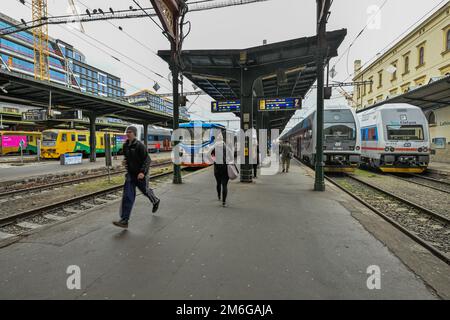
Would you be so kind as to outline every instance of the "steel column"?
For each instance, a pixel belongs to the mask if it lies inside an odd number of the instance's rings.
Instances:
[[[90,125],[90,140],[89,138],[90,146],[90,162],[96,162],[96,114],[89,114],[88,117],[89,117]]]

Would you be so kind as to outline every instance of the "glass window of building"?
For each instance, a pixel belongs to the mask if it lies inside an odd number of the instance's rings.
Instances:
[[[450,28],[446,33],[446,51],[450,51]]]
[[[424,57],[425,53],[425,49],[424,46],[422,46],[419,48],[418,57],[418,65],[419,67],[424,65],[425,63],[425,59],[424,61],[425,55]]]
[[[405,56],[404,61],[404,74],[408,74],[410,70],[409,69],[409,56]]]
[[[382,70],[378,72],[378,88],[381,88],[383,85],[383,72]]]

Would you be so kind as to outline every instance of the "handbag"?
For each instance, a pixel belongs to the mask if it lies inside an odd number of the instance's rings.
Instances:
[[[239,175],[239,170],[238,170],[236,165],[234,164],[228,164],[227,166],[227,170],[228,176],[230,180],[235,180]]]

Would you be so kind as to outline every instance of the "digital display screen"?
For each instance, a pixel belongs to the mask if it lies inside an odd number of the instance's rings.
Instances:
[[[261,99],[259,100],[258,109],[260,111],[272,111],[293,110],[297,110],[301,109],[301,105],[302,99],[299,97],[291,97],[287,98],[281,98],[265,99]]]
[[[215,101],[211,102],[211,111],[212,113],[231,112],[239,112],[240,110],[240,101],[238,100],[235,100],[231,101]]]

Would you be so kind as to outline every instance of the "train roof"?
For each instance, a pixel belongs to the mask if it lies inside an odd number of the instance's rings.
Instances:
[[[180,128],[192,128],[196,127],[209,128],[218,128],[225,129],[225,126],[217,123],[196,122],[195,122],[191,122],[187,123],[184,123],[179,125]]]
[[[406,109],[422,109],[419,107],[411,104],[405,103],[388,103],[376,107],[365,110],[364,109],[362,110],[357,111],[358,114],[361,114],[365,112],[373,112],[386,110],[399,109],[397,108]]]
[[[316,111],[316,108],[311,108],[303,115],[303,119],[282,136],[279,138],[282,140],[287,138],[301,128],[303,121]],[[353,111],[353,108],[347,105],[326,105],[328,106],[324,106],[324,110],[348,110]]]

